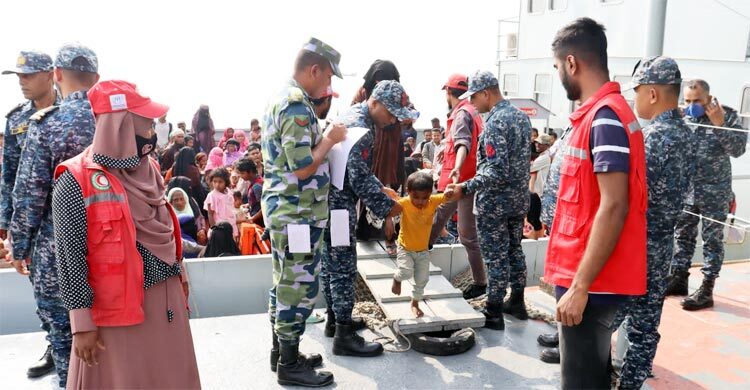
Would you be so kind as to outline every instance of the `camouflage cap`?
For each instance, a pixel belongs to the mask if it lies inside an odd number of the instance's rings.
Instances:
[[[390,113],[396,117],[400,122],[407,119],[416,120],[419,116],[419,112],[414,110],[408,96],[399,82],[391,80],[382,81],[377,84],[372,92],[371,97],[384,105]]]
[[[2,72],[3,75],[12,74],[31,74],[41,72],[49,72],[53,70],[53,66],[51,57],[48,54],[36,51],[21,51],[17,58],[15,70],[6,70]]]
[[[68,44],[61,47],[58,52],[54,65],[57,68],[73,70],[83,72],[94,73],[98,73],[98,60],[96,54],[88,47],[78,44]]]
[[[459,99],[465,99],[470,97],[474,94],[478,92],[482,91],[493,86],[498,86],[499,84],[497,77],[491,72],[487,71],[478,71],[469,77],[469,84],[468,91],[459,97]]]
[[[640,60],[636,65],[633,72],[630,87],[633,88],[639,85],[648,84],[655,84],[670,85],[681,84],[682,80],[679,68],[675,60],[669,57],[661,56],[656,56]]]
[[[310,51],[318,54],[322,56],[328,60],[335,75],[340,78],[343,78],[339,67],[339,63],[341,58],[341,54],[330,46],[316,38],[311,37],[309,41],[303,46],[303,50]]]

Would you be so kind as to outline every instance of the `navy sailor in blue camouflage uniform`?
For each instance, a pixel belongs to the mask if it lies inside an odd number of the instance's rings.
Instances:
[[[383,352],[383,346],[378,343],[367,342],[360,336],[356,334],[352,322],[352,311],[354,306],[357,271],[356,232],[356,204],[359,199],[379,218],[398,215],[401,211],[401,206],[390,197],[397,195],[391,190],[385,188],[372,172],[375,154],[374,150],[375,131],[400,131],[400,121],[416,120],[419,113],[412,109],[408,96],[401,85],[395,81],[390,80],[378,82],[369,99],[364,102],[354,105],[337,120],[344,124],[347,128],[365,128],[370,130],[356,142],[350,151],[347,163],[343,189],[331,187],[329,198],[330,210],[343,209],[348,211],[349,223],[350,246],[331,247],[330,230],[325,233],[325,251],[321,277],[327,302],[332,307],[336,324],[333,349],[335,355],[366,356],[377,356]]]
[[[646,160],[648,196],[647,223],[647,291],[645,295],[630,297],[627,303],[620,308],[615,325],[624,317],[626,334],[630,345],[626,353],[621,371],[619,389],[640,389],[650,373],[660,336],[658,331],[665,295],[674,241],[673,234],[678,218],[682,212],[684,198],[692,172],[693,135],[683,120],[678,104],[681,81],[681,74],[676,62],[670,57],[650,57],[640,61],[633,73],[632,83],[635,89],[635,109],[640,117],[652,121],[643,130]]]
[[[503,302],[508,284],[512,287],[507,311],[520,319],[528,319],[523,294],[526,284],[526,264],[521,245],[523,234],[524,219],[529,209],[529,194],[528,185],[530,177],[528,141],[531,137],[531,125],[527,115],[502,98],[496,77],[490,72],[476,72],[470,79],[468,92],[460,98],[469,97],[471,103],[482,113],[489,113],[485,121],[485,127],[479,138],[477,154],[477,172],[474,178],[455,186],[456,193],[460,196],[476,193],[475,212],[481,253],[487,267],[488,281],[487,303],[484,312],[486,319],[486,328],[504,330]]]
[[[710,86],[705,80],[689,80],[683,89],[685,119],[694,135],[695,153],[695,173],[691,181],[685,201],[685,210],[721,222],[725,221],[733,198],[732,189],[732,175],[730,157],[737,158],[745,153],[749,135],[743,132],[707,127],[700,125],[738,129],[742,129],[741,120],[734,109],[720,104],[710,94]],[[713,306],[713,289],[715,280],[719,275],[724,258],[723,233],[724,227],[720,224],[709,221],[687,213],[681,213],[675,231],[675,247],[671,268],[671,277],[666,295],[688,295],[688,272],[695,248],[699,221],[702,225],[702,231],[704,264],[701,270],[704,277],[701,287],[681,302],[684,310],[697,310]]]
[[[48,54],[34,51],[22,51],[16,60],[16,69],[3,71],[2,75],[17,74],[23,95],[28,101],[19,104],[6,115],[6,124],[4,134],[2,177],[0,184],[0,239],[4,240],[8,238],[7,233],[13,213],[13,207],[12,194],[18,167],[29,126],[30,118],[37,111],[59,104],[60,100],[59,94],[55,91],[53,81],[53,64],[52,59]],[[27,374],[29,378],[36,378],[51,373],[54,369],[54,363],[51,353],[51,346],[48,346],[40,361],[28,369]],[[42,320],[42,329],[49,333],[49,323]],[[4,253],[11,248],[3,248]],[[16,263],[21,269],[21,263]]]
[[[52,220],[51,201],[54,168],[60,163],[79,154],[92,142],[95,128],[94,117],[86,93],[99,79],[97,58],[94,52],[88,48],[77,44],[62,46],[54,62],[55,80],[63,97],[61,104],[39,111],[32,116],[24,150],[21,157],[12,196],[14,210],[10,226],[10,233],[13,238],[12,250],[14,262],[23,264],[31,262],[29,268],[39,317],[49,325],[48,339],[52,346],[52,352],[61,387],[65,387],[72,339],[68,312],[63,303],[60,296]]]

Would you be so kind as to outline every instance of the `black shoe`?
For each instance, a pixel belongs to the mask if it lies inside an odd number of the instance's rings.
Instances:
[[[504,302],[503,307],[503,312],[511,315],[521,320],[528,320],[528,315],[525,304],[524,297],[524,289],[522,288],[520,289],[516,289],[511,291],[510,298]]]
[[[466,300],[474,299],[483,295],[486,294],[487,285],[482,285],[472,284],[463,291],[463,298]]]
[[[355,332],[352,324],[344,324],[338,323],[336,327],[333,346],[332,350],[334,355],[343,355],[363,357],[370,357],[377,356],[383,353],[383,347],[380,343],[374,342],[367,342]]]
[[[336,325],[336,321],[334,312],[330,308],[327,311],[327,320],[325,326],[324,335],[327,337],[334,337],[335,333]],[[366,323],[364,319],[360,317],[352,317],[352,324],[351,324],[355,331],[361,330],[367,327]]]
[[[674,273],[669,275],[668,281],[668,285],[664,296],[684,296],[688,295],[688,282],[689,272],[685,271],[675,271]]]
[[[280,350],[280,357],[277,366],[277,382],[281,385],[292,385],[310,387],[321,387],[329,385],[333,382],[334,378],[332,373],[325,371],[317,371],[305,362],[299,359],[298,344],[293,344],[281,343]]]
[[[272,373],[277,371],[277,364],[280,357],[280,347],[277,335],[275,333],[272,328],[272,349],[270,355],[270,365]],[[313,368],[321,366],[323,362],[322,356],[316,353],[308,354],[300,354],[298,355],[298,359]]]
[[[557,348],[559,345],[559,332],[547,334],[542,334],[538,336],[537,340],[539,345],[544,347],[551,348]]]
[[[540,360],[546,363],[556,364],[560,364],[560,356],[558,348],[544,348],[540,354]]]
[[[505,327],[504,318],[501,305],[495,305],[488,302],[482,312],[486,316],[485,327],[494,330],[504,330]]]
[[[701,287],[688,297],[684,299],[681,303],[684,310],[693,311],[715,306],[712,296],[715,280],[708,280],[704,278]]]
[[[52,348],[49,344],[44,354],[38,362],[27,370],[27,378],[37,378],[53,373],[55,370],[55,366],[54,361],[52,355]]]

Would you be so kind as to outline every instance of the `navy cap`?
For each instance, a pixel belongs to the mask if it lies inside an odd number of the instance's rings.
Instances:
[[[54,66],[57,68],[73,70],[83,72],[94,73],[98,73],[98,60],[96,54],[88,47],[78,44],[67,44],[60,48],[54,63]]]
[[[316,38],[312,37],[303,47],[303,50],[310,51],[320,55],[328,60],[335,75],[340,78],[343,78],[339,66],[341,54],[330,46]]]
[[[45,53],[37,51],[21,51],[17,58],[15,70],[6,70],[2,72],[3,75],[12,74],[31,74],[41,72],[49,72],[53,70],[53,65],[51,57]]]
[[[399,82],[391,80],[386,80],[378,83],[373,90],[371,97],[383,104],[390,113],[396,117],[399,121],[403,121],[407,119],[416,120],[419,116],[419,112],[414,110],[408,96]]]
[[[470,97],[474,94],[478,92],[482,91],[493,86],[498,86],[499,84],[498,80],[495,75],[491,72],[487,71],[476,71],[473,75],[469,77],[469,84],[467,92],[466,92],[459,97],[459,99],[465,99]]]
[[[634,69],[629,87],[633,88],[640,85],[648,84],[675,85],[681,84],[682,80],[679,68],[675,60],[669,57],[661,56],[655,56],[640,60]]]

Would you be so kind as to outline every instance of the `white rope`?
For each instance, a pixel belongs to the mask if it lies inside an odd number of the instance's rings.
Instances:
[[[750,133],[750,130],[725,127],[702,124],[699,124],[691,122],[685,121],[685,124],[689,126],[694,126],[711,128],[716,129],[727,130],[739,132]]]
[[[736,229],[741,230],[745,232],[749,232],[750,228],[746,226],[742,226],[735,224],[730,224],[707,217],[700,214],[697,214],[687,210],[683,210],[683,212],[700,218],[702,220],[706,220],[725,226]]]
[[[394,320],[396,321],[392,321],[392,325],[393,331],[396,337],[393,338],[383,335],[373,340],[373,341],[386,340],[382,343],[385,351],[397,353],[406,352],[411,349],[411,343],[408,337],[407,337],[401,332],[398,324],[398,320]],[[396,343],[400,337],[405,340],[407,347],[405,348],[397,348]],[[386,348],[384,347],[389,344],[394,344],[394,349]],[[386,327],[385,325],[381,329]]]

